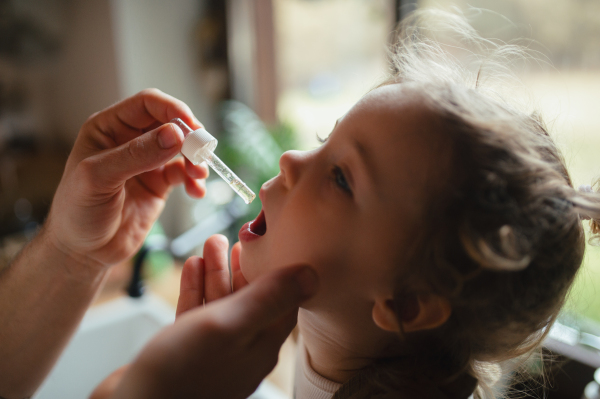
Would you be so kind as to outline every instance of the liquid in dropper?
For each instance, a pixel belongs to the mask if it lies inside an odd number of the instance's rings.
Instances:
[[[216,156],[213,152],[217,145],[218,141],[203,128],[194,131],[180,119],[176,118],[170,122],[178,125],[183,132],[185,137],[181,152],[189,160],[196,165],[204,161],[222,178],[226,181],[231,188],[248,204],[254,200],[256,196],[248,186]]]

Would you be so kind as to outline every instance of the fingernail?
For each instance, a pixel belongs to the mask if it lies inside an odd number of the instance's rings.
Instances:
[[[309,267],[305,267],[298,271],[295,277],[300,286],[302,294],[307,298],[313,296],[316,292],[318,288],[318,278],[316,273]]]
[[[170,128],[164,128],[159,132],[157,137],[158,141],[160,147],[164,149],[169,149],[175,146],[178,142],[178,135],[183,141],[183,134],[180,129],[176,125],[171,124]]]

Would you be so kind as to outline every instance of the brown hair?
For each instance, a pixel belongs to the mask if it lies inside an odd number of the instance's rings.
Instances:
[[[431,189],[421,228],[411,244],[412,251],[403,262],[412,275],[403,275],[397,286],[394,303],[396,309],[402,309],[404,298],[415,293],[415,287],[448,298],[453,312],[444,325],[434,330],[402,335],[414,350],[412,358],[415,374],[425,375],[442,386],[467,373],[479,380],[476,396],[487,397],[500,394],[491,385],[499,376],[490,377],[490,370],[499,371],[503,362],[528,354],[538,346],[557,316],[582,261],[585,241],[580,215],[591,216],[593,233],[599,233],[600,201],[597,194],[580,192],[574,189],[563,159],[538,114],[521,111],[521,107],[511,104],[498,88],[498,83],[515,80],[505,65],[515,58],[523,59],[530,55],[525,47],[504,44],[481,38],[471,27],[463,14],[421,9],[401,22],[397,43],[392,54],[393,72],[384,84],[402,83],[422,99],[425,105],[436,117],[439,128],[432,132],[435,140],[441,140],[451,157],[451,164],[443,181]],[[443,48],[431,32],[443,35],[449,32],[462,43],[478,50],[469,53],[474,69],[462,65]]]

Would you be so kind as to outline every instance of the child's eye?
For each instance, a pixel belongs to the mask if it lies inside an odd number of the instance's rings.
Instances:
[[[341,168],[338,166],[334,166],[332,171],[333,177],[334,180],[336,185],[344,191],[352,195],[352,191]]]

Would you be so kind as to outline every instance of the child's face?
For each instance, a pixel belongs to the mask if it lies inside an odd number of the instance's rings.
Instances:
[[[292,151],[284,153],[280,160],[280,173],[263,185],[260,194],[263,210],[257,219],[241,228],[239,237],[242,244],[241,269],[248,282],[274,269],[299,264],[309,264],[318,273],[321,287],[318,295],[309,303],[330,307],[349,306],[374,299],[374,295],[386,294],[391,297],[403,250],[403,243],[411,234],[419,220],[432,157],[432,151],[422,132],[431,126],[429,113],[421,106],[415,95],[400,85],[391,85],[374,90],[363,98],[339,121],[325,144],[318,148],[307,152]]]

